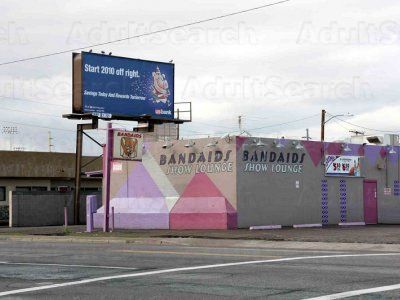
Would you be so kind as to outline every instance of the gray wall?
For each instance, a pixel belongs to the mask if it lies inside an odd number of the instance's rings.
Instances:
[[[12,199],[10,206],[10,226],[15,227],[40,226],[64,225],[64,207],[66,206],[68,210],[68,223],[73,224],[73,193],[43,192],[13,192]],[[80,214],[79,218],[81,224],[86,224],[86,195],[82,195],[80,203]],[[98,206],[100,206],[101,202],[100,194],[98,194]]]
[[[394,195],[394,180],[399,180],[399,171],[398,160],[394,161],[397,157],[392,157],[392,161],[387,164],[388,172],[388,183],[392,190],[390,195],[384,195],[384,189],[386,182],[386,168],[385,159],[377,152],[376,158],[365,159],[362,167],[365,177],[358,178],[352,177],[329,177],[324,175],[324,167],[322,163],[314,165],[307,150],[296,150],[291,141],[285,140],[285,148],[275,148],[274,139],[261,139],[266,146],[261,149],[256,147],[252,138],[248,138],[242,147],[238,149],[237,160],[238,228],[247,228],[251,226],[276,224],[285,225],[318,223],[329,224],[337,224],[344,220],[348,222],[355,222],[364,221],[363,186],[364,179],[377,179],[378,217],[378,223],[400,223],[400,195]],[[300,157],[304,152],[303,173],[277,173],[271,172],[271,163],[267,162],[270,168],[265,172],[245,172],[246,163],[250,162],[250,155],[256,151],[260,154],[260,150],[270,152],[283,153],[285,157],[289,153],[297,153]],[[326,219],[323,218],[321,180],[326,180],[327,188],[327,205],[325,211]],[[345,194],[345,208],[341,207],[341,192]],[[243,151],[249,151],[248,161],[244,161]],[[346,187],[344,193],[340,188],[341,183]],[[399,155],[399,148],[396,148],[397,156]],[[297,189],[296,181],[300,182]],[[360,144],[353,147],[362,147]],[[326,150],[325,154],[329,154]]]

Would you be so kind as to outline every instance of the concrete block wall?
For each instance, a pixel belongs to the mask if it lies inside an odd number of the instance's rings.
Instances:
[[[13,192],[10,204],[10,208],[9,223],[10,227],[44,226],[55,226],[64,224],[64,207],[67,206],[68,216],[68,223],[73,224],[73,193],[64,193],[52,192]],[[80,224],[86,224],[86,195],[81,195],[80,208]],[[98,202],[99,207],[101,203],[100,194],[98,194],[99,204]]]

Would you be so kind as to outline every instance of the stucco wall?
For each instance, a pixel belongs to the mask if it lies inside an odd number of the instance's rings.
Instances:
[[[163,148],[164,142],[145,142],[142,161],[113,161],[111,170],[110,191],[111,206],[113,206],[120,221],[115,225],[124,228],[167,228],[180,227],[203,228],[236,227],[236,205],[237,201],[236,190],[236,148],[235,138],[230,137],[224,140],[216,139],[217,145],[209,146],[215,139],[211,138],[193,140],[191,147],[185,147],[190,141],[172,141],[171,147]],[[95,226],[99,227],[101,220],[101,216],[95,216]],[[218,222],[221,217],[225,218],[225,222]],[[101,208],[97,213],[101,214],[105,211]],[[103,182],[103,192],[105,187]]]
[[[250,226],[278,224],[283,225],[322,223],[323,224],[337,224],[341,222],[359,222],[364,220],[363,179],[377,179],[378,223],[400,223],[400,196],[395,194],[394,183],[399,177],[398,159],[399,148],[395,147],[396,154],[389,154],[387,147],[367,145],[349,145],[351,151],[344,154],[341,143],[326,143],[322,146],[320,142],[301,142],[303,149],[296,150],[297,141],[285,140],[280,141],[283,145],[282,149],[276,147],[277,140],[271,139],[260,139],[266,146],[261,148],[256,146],[257,138],[238,138],[237,170],[238,194],[238,226],[246,228]],[[325,176],[323,161],[323,156],[328,154],[337,155],[349,155],[366,156],[363,161],[361,178],[349,177],[337,177]],[[249,170],[249,163],[260,164],[260,155],[261,151],[274,152],[278,155],[283,152],[283,158],[296,152],[300,158],[304,153],[304,160],[301,164],[303,172],[273,172],[273,167],[277,162],[265,162],[269,165],[267,171]],[[385,195],[384,190],[386,179],[386,167],[388,168],[388,183],[391,188],[391,195]],[[254,150],[258,153],[259,162],[255,161]],[[283,162],[282,165],[297,165],[292,163]]]
[[[389,154],[387,147],[364,145],[350,145],[346,152],[342,143],[324,143],[309,141],[300,141],[301,147],[296,148],[299,142],[291,140],[260,139],[251,137],[229,137],[224,139],[218,138],[196,139],[193,145],[187,148],[189,141],[172,141],[171,147],[163,148],[163,142],[145,142],[142,162],[114,161],[111,174],[111,204],[121,216],[120,228],[181,228],[224,228],[212,220],[223,219],[226,228],[246,228],[257,225],[332,224],[364,221],[364,197],[363,183],[365,179],[377,180],[378,223],[400,223],[399,147],[395,147],[396,154]],[[361,177],[347,176],[326,176],[323,163],[325,155],[361,156]],[[229,168],[224,170],[220,169],[221,163],[229,163]],[[391,189],[385,193],[386,182]],[[102,208],[97,219],[101,220]],[[278,141],[282,146],[277,148]]]

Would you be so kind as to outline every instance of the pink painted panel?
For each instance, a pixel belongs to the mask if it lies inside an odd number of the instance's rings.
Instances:
[[[236,211],[228,201],[223,197],[189,197],[185,198],[180,198],[170,213],[170,229],[233,229],[237,227],[237,215]]]

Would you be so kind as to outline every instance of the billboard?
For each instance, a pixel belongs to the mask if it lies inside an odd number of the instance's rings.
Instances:
[[[170,63],[165,63],[135,59],[83,52],[73,54],[73,113],[91,113],[101,118],[126,119],[141,117],[146,115],[156,119],[174,119],[174,65]]]
[[[358,156],[351,156],[329,155],[325,155],[325,175],[332,176],[348,176],[361,177],[362,163],[362,157]]]
[[[115,130],[113,140],[113,159],[122,160],[141,160],[142,158],[143,137],[142,133],[133,132],[129,131]]]

